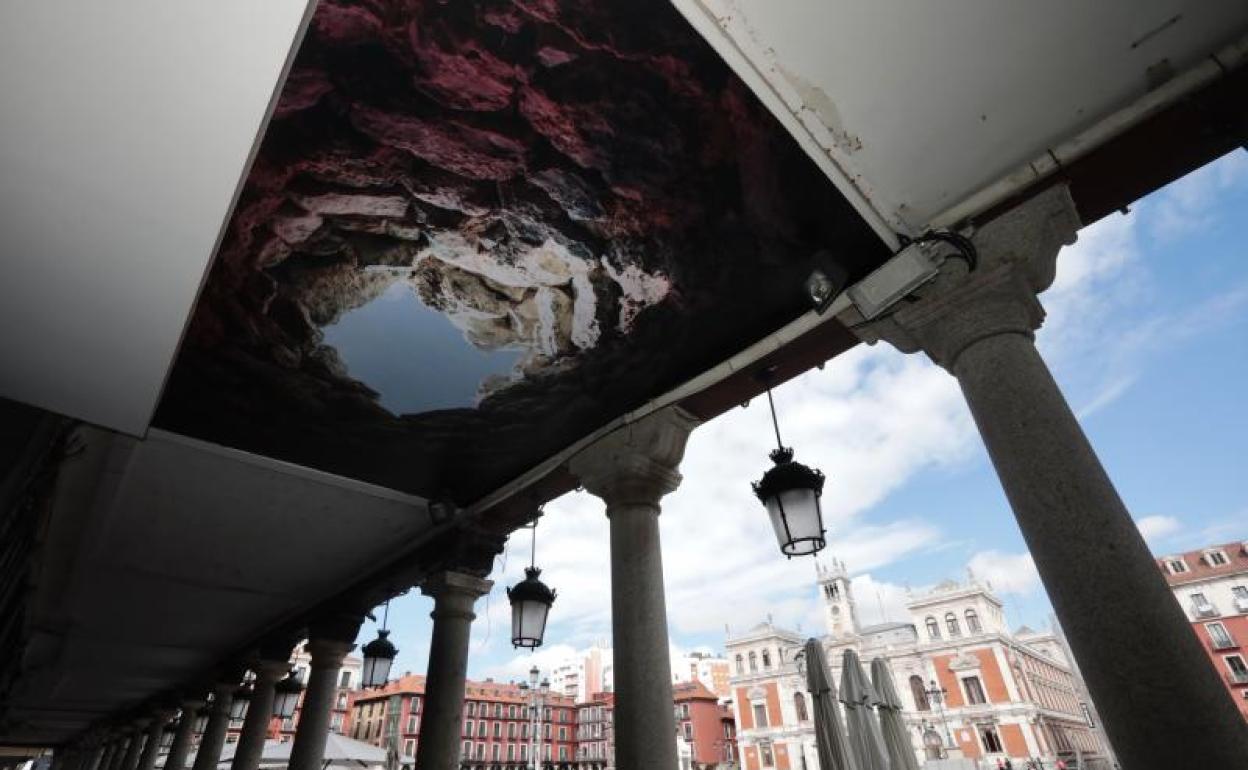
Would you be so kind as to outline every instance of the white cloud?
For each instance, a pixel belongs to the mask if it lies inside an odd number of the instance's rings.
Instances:
[[[1150,231],[1154,236],[1164,239],[1175,239],[1195,231],[1206,229],[1214,223],[1217,199],[1232,189],[1248,182],[1248,153],[1237,151],[1203,167],[1170,185],[1159,193],[1151,203]]]
[[[995,591],[1002,593],[1029,594],[1040,590],[1042,584],[1030,553],[1007,553],[996,550],[986,550],[974,554],[968,562],[968,567],[977,577],[988,581]]]
[[[886,622],[909,621],[909,613],[906,607],[911,591],[908,587],[894,583],[876,580],[869,573],[852,578],[852,587],[856,603],[858,620],[862,626]]]
[[[1153,515],[1139,518],[1136,522],[1138,529],[1145,540],[1152,544],[1173,535],[1181,530],[1182,526],[1179,520],[1173,516]]]

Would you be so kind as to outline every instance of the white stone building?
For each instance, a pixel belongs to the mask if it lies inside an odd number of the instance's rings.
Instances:
[[[876,656],[887,660],[902,701],[916,754],[923,758],[923,733],[933,730],[944,739],[950,755],[986,760],[988,767],[1009,756],[1015,763],[1026,758],[1095,757],[1104,753],[1088,724],[1080,688],[1056,635],[1023,629],[1012,635],[1006,628],[1002,603],[987,584],[972,578],[966,583],[945,582],[907,602],[908,619],[865,626],[859,622],[849,575],[843,564],[834,562],[831,568],[818,568],[818,592],[828,633],[821,639],[835,681],[839,684],[842,653],[853,648],[866,665]],[[727,640],[740,751],[744,770],[815,770],[820,766],[814,744],[811,703],[794,657],[806,640],[801,635],[766,622]]]

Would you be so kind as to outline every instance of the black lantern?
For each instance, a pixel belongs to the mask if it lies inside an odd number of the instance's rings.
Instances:
[[[288,719],[294,716],[303,689],[303,685],[293,671],[275,685],[275,695],[273,705],[273,716],[283,719]]]
[[[244,684],[236,689],[231,703],[230,716],[231,720],[241,720],[245,718],[249,704],[253,695],[253,690],[251,684]]]
[[[206,705],[198,709],[195,713],[193,727],[195,733],[201,734],[205,732],[211,711],[211,707]]]
[[[382,627],[378,632],[378,638],[363,646],[362,686],[367,688],[383,686],[387,681],[390,670],[398,651],[394,644],[388,640],[389,630],[387,631],[389,600],[386,601],[384,613]]]
[[[542,644],[549,610],[556,597],[556,592],[547,586],[539,578],[542,571],[535,566],[535,551],[536,521],[531,525],[533,536],[531,566],[525,569],[525,579],[507,590],[512,609],[512,643],[515,648],[536,648]]]
[[[769,388],[767,392],[778,447],[769,454],[774,466],[766,472],[761,480],[752,484],[754,492],[766,508],[782,552],[788,557],[815,554],[826,546],[820,499],[825,479],[822,472],[793,461],[793,450],[782,445],[772,396]]]

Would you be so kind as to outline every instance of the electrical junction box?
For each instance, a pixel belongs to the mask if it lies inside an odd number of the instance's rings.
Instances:
[[[864,319],[869,320],[876,318],[904,297],[936,276],[943,261],[939,243],[911,243],[861,281],[846,289],[846,293]]]

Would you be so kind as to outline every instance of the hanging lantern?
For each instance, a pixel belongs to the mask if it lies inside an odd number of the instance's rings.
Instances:
[[[244,684],[235,691],[231,705],[230,716],[231,720],[241,720],[245,718],[249,704],[253,695],[253,690],[251,684]]]
[[[210,706],[205,706],[198,709],[195,713],[193,727],[195,733],[202,734],[205,732],[211,711]]]
[[[273,716],[283,719],[288,719],[294,716],[303,689],[303,685],[292,671],[287,677],[278,682],[275,686],[275,694],[273,706]]]
[[[378,638],[363,646],[362,686],[366,688],[379,687],[387,683],[390,670],[398,651],[394,644],[388,640],[389,631],[384,628],[378,630]]]
[[[766,508],[782,552],[788,557],[813,554],[823,549],[826,544],[820,500],[825,478],[822,472],[793,461],[793,450],[782,445],[770,389],[767,390],[778,447],[769,454],[775,466],[766,472],[761,480],[752,484],[754,492]]]
[[[508,597],[512,607],[512,643],[515,648],[538,648],[543,642],[548,613],[556,597],[556,592],[544,584],[539,578],[541,571],[535,565],[536,520],[531,526],[533,532],[531,566],[525,569],[525,579],[507,590]]]

